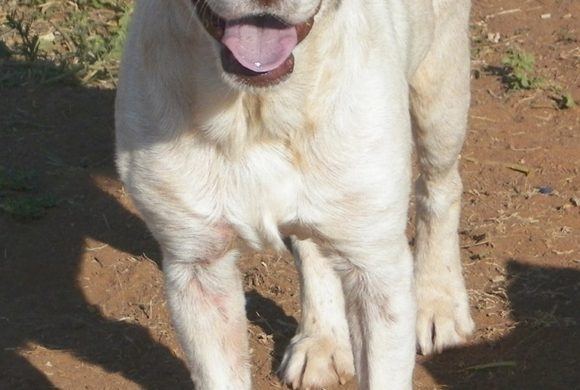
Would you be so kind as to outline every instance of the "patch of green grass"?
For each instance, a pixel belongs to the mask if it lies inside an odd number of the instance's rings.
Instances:
[[[31,220],[40,218],[47,214],[48,209],[55,207],[58,202],[54,195],[39,193],[38,188],[37,176],[35,172],[26,170],[8,170],[0,165],[0,210],[16,219],[23,220]]]
[[[62,63],[58,64],[50,61],[46,53],[42,49],[41,45],[42,41],[38,34],[34,33],[32,27],[32,19],[26,18],[15,10],[6,15],[5,26],[16,35],[11,48],[4,42],[0,42],[0,87],[11,87],[29,84],[44,84],[64,79],[75,74]]]
[[[117,22],[117,28],[109,30],[109,34],[99,33],[95,25],[88,15],[83,13],[75,15],[73,22],[76,27],[69,37],[76,48],[73,61],[78,63],[81,67],[82,71],[82,79],[86,82],[92,79],[100,80],[105,79],[112,79],[116,78],[123,45],[125,40],[129,17],[129,10],[121,15]]]
[[[31,23],[27,21],[22,17],[18,15],[17,11],[13,11],[6,16],[5,25],[15,31],[19,38],[19,42],[17,43],[12,51],[21,55],[29,62],[35,62],[39,57],[39,36],[31,32]]]
[[[8,170],[0,165],[0,191],[31,191],[35,189],[37,177],[33,171],[19,170]]]
[[[118,72],[120,59],[132,10],[132,2],[128,0],[73,0],[66,2],[42,0],[7,0],[0,13],[0,88],[31,84],[43,84],[67,81],[72,81],[87,85],[97,84],[106,87],[114,87]]]
[[[571,109],[575,107],[576,103],[570,92],[554,81],[547,81],[536,74],[535,65],[535,60],[534,55],[521,50],[511,49],[502,60],[504,68],[504,75],[503,80],[509,90],[524,90],[539,89],[549,94],[551,99],[556,103],[557,108],[562,109]]]
[[[6,45],[4,42],[0,41],[0,59],[12,57],[12,53],[11,51]]]
[[[535,58],[533,54],[518,50],[511,49],[506,56],[502,59],[502,63],[506,68],[506,72],[505,81],[508,89],[518,90],[525,89],[535,89],[541,87],[544,83],[543,79],[535,75]]]
[[[571,109],[575,107],[576,107],[576,103],[574,99],[569,91],[565,91],[567,92],[561,93],[559,98],[556,99],[557,104],[560,109]]]
[[[555,103],[558,109],[564,110],[568,109],[572,109],[576,107],[576,102],[570,91],[564,88],[559,84],[555,82],[550,82],[546,87],[546,91],[551,95],[550,97]]]
[[[29,195],[25,196],[0,198],[0,210],[1,210],[15,218],[26,220],[38,219],[46,215],[47,210],[57,205],[57,199],[50,195]]]
[[[48,62],[43,62],[37,61],[35,62],[8,62],[0,66],[0,87],[8,88],[33,84],[51,84],[56,82],[63,81],[70,83],[78,83],[74,76],[78,73],[78,68],[70,68],[60,65],[55,65]]]

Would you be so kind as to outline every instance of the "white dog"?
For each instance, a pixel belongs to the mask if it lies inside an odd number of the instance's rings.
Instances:
[[[198,390],[251,389],[243,291],[233,246],[238,236],[257,250],[267,245],[282,249],[287,236],[301,275],[302,317],[298,332],[287,349],[280,370],[282,379],[294,388],[316,389],[344,380],[356,371],[360,389],[410,389],[412,384],[416,340],[423,354],[459,343],[474,330],[461,271],[457,231],[462,190],[457,161],[465,133],[469,100],[468,0],[141,0],[137,4],[124,58],[116,109],[118,171],[162,250],[167,294],[173,319]],[[417,233],[414,263],[405,234],[410,187],[413,135],[417,146],[421,175],[417,184]]]

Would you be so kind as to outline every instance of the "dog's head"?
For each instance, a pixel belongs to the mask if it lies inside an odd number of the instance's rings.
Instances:
[[[274,85],[286,79],[294,69],[294,50],[308,35],[314,23],[314,18],[320,8],[321,0],[186,0],[192,2],[198,20],[216,42],[224,74],[234,82],[259,87]]]

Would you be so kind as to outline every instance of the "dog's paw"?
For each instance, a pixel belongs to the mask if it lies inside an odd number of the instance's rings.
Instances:
[[[417,287],[417,336],[418,348],[423,355],[441,352],[443,349],[464,343],[467,337],[473,333],[475,326],[470,314],[467,294],[463,286],[454,288],[448,286],[430,286],[425,288]]]
[[[320,389],[337,383],[344,384],[354,373],[353,357],[349,343],[340,344],[329,336],[311,336],[298,334],[292,340],[285,352],[279,372],[282,381],[289,385],[294,389]]]

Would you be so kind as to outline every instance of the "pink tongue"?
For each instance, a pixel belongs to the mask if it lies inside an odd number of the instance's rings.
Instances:
[[[297,33],[294,27],[277,28],[258,23],[256,24],[248,23],[249,21],[239,21],[235,22],[227,22],[222,42],[232,53],[238,62],[246,68],[255,72],[267,72],[277,68],[290,56],[297,44]]]

